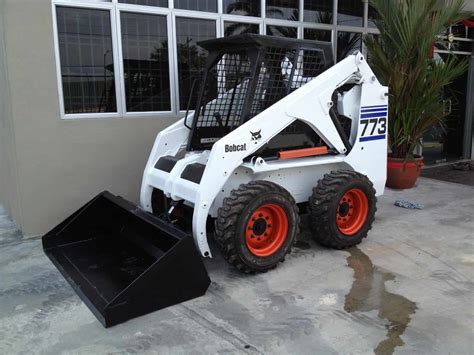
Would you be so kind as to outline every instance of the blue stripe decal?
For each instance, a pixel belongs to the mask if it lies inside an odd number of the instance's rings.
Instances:
[[[381,111],[387,111],[387,108],[374,108],[372,109],[363,109],[361,110],[363,114],[364,113],[374,112]]]
[[[364,106],[360,108],[362,109],[378,108],[386,108],[389,106],[387,105],[377,105],[373,106]]]
[[[362,137],[358,140],[361,142],[377,140],[385,139],[385,134],[381,135],[371,136],[366,137]]]
[[[362,119],[366,118],[377,117],[377,118],[386,117],[387,115],[387,111],[382,111],[384,112],[368,113],[362,113],[361,116]]]

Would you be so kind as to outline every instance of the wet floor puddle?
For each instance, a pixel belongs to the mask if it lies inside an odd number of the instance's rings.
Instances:
[[[400,336],[405,332],[413,314],[415,314],[417,307],[415,303],[400,295],[388,292],[385,286],[385,281],[394,280],[395,276],[389,272],[380,269],[373,265],[369,257],[356,247],[349,249],[350,255],[347,259],[348,265],[354,270],[354,280],[350,292],[346,295],[344,308],[346,312],[369,312],[374,310],[378,311],[378,317],[383,320],[387,321],[386,327],[387,331],[386,338],[381,341],[374,350],[375,354],[392,354],[396,347],[405,345]]]

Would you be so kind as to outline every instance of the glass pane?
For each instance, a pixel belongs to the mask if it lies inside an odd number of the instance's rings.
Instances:
[[[362,34],[358,33],[344,32],[340,31],[337,35],[337,61],[344,59],[348,55],[352,54],[356,50],[362,51]]]
[[[321,41],[331,42],[331,31],[329,30],[311,29],[305,28],[304,31],[304,39],[316,40]]]
[[[370,66],[371,65],[372,65],[371,63],[372,59],[371,52],[369,51],[367,51],[366,55],[366,59]],[[364,36],[369,37],[373,37],[371,38],[376,39],[380,36],[376,34],[367,34]]]
[[[373,7],[369,5],[368,10],[368,27],[375,28],[376,28],[376,26],[374,22],[374,20],[378,20],[379,18],[379,16],[377,12]]]
[[[178,69],[178,77],[180,101],[180,110],[187,110],[189,99],[193,82],[199,75],[202,71],[207,57],[207,51],[198,46],[197,42],[209,39],[216,38],[216,22],[213,20],[209,20],[185,18],[176,18],[176,33],[177,47]],[[196,104],[198,90],[194,90],[194,96],[190,104],[190,108],[193,108]]]
[[[317,1],[311,0],[304,0],[304,21],[309,22],[321,23],[332,24],[333,22],[333,0],[321,0]]]
[[[229,36],[250,33],[255,34],[259,34],[259,25],[257,24],[242,23],[236,22],[230,22],[226,21],[225,23],[224,21],[224,34],[225,36]]]
[[[267,28],[267,35],[277,36],[293,38],[297,38],[297,29],[296,27],[276,26],[272,25],[268,25]]]
[[[171,111],[169,66],[167,32],[167,22],[165,16],[122,12],[121,17],[122,40],[126,106],[128,112],[165,111]]]
[[[299,21],[299,0],[266,0],[266,16],[270,18],[282,19],[287,20],[295,21]]]
[[[337,23],[338,25],[363,27],[363,19],[364,5],[362,0],[338,0],[338,19]]]
[[[114,79],[114,68],[112,48],[110,15],[109,11],[103,10],[82,9],[67,7],[57,7],[57,20],[63,94],[65,113],[86,113],[117,112]]]
[[[217,0],[174,0],[174,7],[178,9],[194,10],[198,11],[217,12]]]
[[[118,0],[119,3],[133,4],[138,5],[156,6],[159,7],[168,7],[168,0]]]
[[[246,16],[250,16],[261,17],[261,7],[260,0],[244,0],[240,1],[236,0],[223,0],[223,12],[227,14],[241,15]]]

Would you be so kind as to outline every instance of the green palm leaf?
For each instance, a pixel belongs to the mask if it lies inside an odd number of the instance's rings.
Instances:
[[[382,83],[389,86],[389,144],[393,157],[411,159],[414,149],[428,129],[437,124],[442,126],[447,114],[445,109],[443,89],[464,72],[468,66],[468,62],[449,55],[442,62],[429,57],[430,50],[439,40],[438,35],[444,32],[449,26],[469,17],[469,13],[463,12],[464,0],[448,0],[442,7],[437,0],[370,0],[372,6],[377,10],[379,17],[375,22],[380,32],[379,36],[367,35],[364,40],[370,54],[370,64]]]

